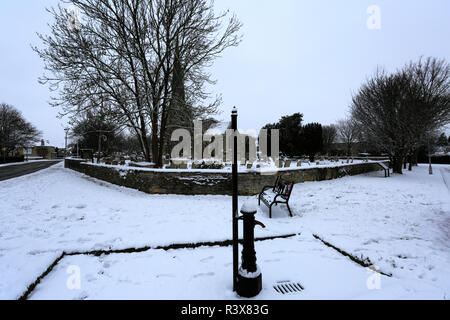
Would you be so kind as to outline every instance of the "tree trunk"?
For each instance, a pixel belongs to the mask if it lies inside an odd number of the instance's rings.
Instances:
[[[402,174],[403,161],[404,157],[402,153],[395,153],[393,157],[393,172],[395,173]]]
[[[135,137],[136,137],[139,144],[139,147],[141,151],[144,155],[145,157],[145,148],[143,142],[143,140],[139,131],[140,130],[134,129],[135,133]]]
[[[163,165],[163,161],[162,159],[164,151],[165,135],[164,137],[165,131],[165,130],[161,131],[160,134],[158,148],[158,158],[156,164],[157,162],[157,167],[162,167]]]
[[[161,168],[162,166],[162,164],[160,160],[159,159],[159,141],[158,134],[156,130],[152,130],[152,160],[157,168]]]
[[[143,151],[145,159],[146,162],[150,162],[151,158],[150,157],[150,148],[147,137],[147,129],[145,124],[145,120],[142,115],[140,115],[141,127],[141,131],[142,141]]]
[[[414,150],[412,155],[412,159],[411,159],[413,167],[414,166],[418,166],[418,150]]]
[[[159,134],[158,117],[156,111],[153,116],[152,123],[152,139],[151,143],[152,151],[152,160],[154,164],[155,162],[155,167],[160,168],[162,168],[162,156],[160,155],[159,148],[160,141]]]
[[[160,132],[159,137],[160,135],[159,146],[159,152],[158,163],[160,163],[162,168],[163,160],[162,162],[162,157],[164,153],[165,152],[169,153],[171,151],[167,150],[164,150],[166,134],[167,124],[167,111],[164,107],[162,112],[161,119],[161,123]]]

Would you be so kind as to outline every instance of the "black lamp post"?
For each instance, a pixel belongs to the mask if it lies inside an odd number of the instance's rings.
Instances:
[[[429,174],[432,175],[433,173],[432,166],[431,155],[430,138],[428,135],[428,150],[429,166]]]
[[[233,246],[233,291],[237,291],[238,257],[238,221],[237,223],[238,215],[238,185],[237,162],[237,110],[235,106],[232,111],[231,118],[233,134],[233,151],[232,174],[232,187],[233,191],[232,202],[232,224]]]
[[[237,292],[240,296],[249,298],[258,295],[262,288],[262,275],[256,263],[256,254],[254,244],[254,228],[256,224],[265,227],[261,222],[255,220],[256,208],[250,204],[245,204],[240,212],[244,215],[239,218],[238,209],[238,178],[237,161],[238,157],[237,152],[238,137],[237,124],[237,110],[234,106],[231,117],[231,128],[233,131],[233,151],[232,174],[232,187],[233,191],[232,202],[232,221],[233,243],[233,290]],[[242,257],[242,264],[240,270],[238,267],[239,262],[238,251],[238,220],[242,219],[244,224],[243,229],[244,235]]]

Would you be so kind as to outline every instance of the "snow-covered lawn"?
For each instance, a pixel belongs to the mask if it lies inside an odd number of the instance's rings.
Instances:
[[[450,294],[450,166],[434,166],[434,175],[430,176],[426,165],[422,165],[411,172],[406,172],[402,175],[394,175],[391,179],[377,178],[372,174],[337,180],[327,183],[316,183],[304,184],[296,190],[304,187],[305,193],[303,198],[304,212],[303,225],[309,230],[334,245],[356,256],[367,257],[384,272],[392,273],[394,277],[404,280],[408,283],[432,285],[436,290],[430,296],[438,299],[449,298]],[[298,209],[302,201],[296,201]],[[310,199],[305,201],[305,197]]]
[[[226,299],[238,299],[232,289],[232,280],[231,248],[207,247],[195,249],[164,250],[152,250],[141,253],[114,254],[97,257],[83,255],[66,257],[57,266],[44,282],[36,288],[30,299],[211,299],[215,300]],[[372,271],[363,268],[313,239],[309,233],[290,239],[281,239],[256,243],[256,248],[259,258],[258,263],[263,273],[263,289],[257,299],[387,299],[411,298],[412,294],[417,298],[428,297],[433,289],[428,286],[413,284],[407,287],[413,292],[407,292],[402,282],[388,277],[375,275]],[[299,283],[306,289],[299,293],[280,294],[275,291],[273,286],[288,281]],[[81,281],[79,290],[67,290],[67,283],[71,266],[80,267]],[[378,280],[382,290],[368,290],[367,282],[375,286]]]
[[[268,219],[267,208],[260,207],[257,218],[266,225],[266,229],[256,228],[256,237],[302,233],[292,238],[260,242],[256,243],[257,257],[263,273],[264,290],[258,298],[447,298],[450,294],[450,190],[450,166],[435,166],[433,176],[428,175],[427,166],[421,166],[410,172],[385,179],[381,172],[329,181],[296,184],[291,199],[294,218],[289,218],[284,208],[274,210],[274,219]],[[58,164],[39,172],[0,183],[0,299],[14,299],[20,297],[31,283],[63,252],[74,252],[161,246],[177,243],[189,243],[226,240],[231,238],[231,198],[227,196],[198,196],[150,195],[102,182],[64,168]],[[81,255],[64,257],[49,275],[42,280],[29,298],[158,298],[189,299],[204,298],[223,299],[235,297],[231,290],[231,247],[203,247],[198,249],[154,250],[138,253],[113,254],[99,257]],[[381,276],[381,290],[368,290],[366,283],[370,272],[314,238],[313,234],[353,255],[368,258],[385,273],[393,273],[393,278]],[[279,295],[271,286],[281,280],[299,281],[306,288],[302,293],[288,296]],[[80,266],[82,278],[81,290],[67,290],[68,265]],[[246,200],[257,198],[240,197],[240,203]]]

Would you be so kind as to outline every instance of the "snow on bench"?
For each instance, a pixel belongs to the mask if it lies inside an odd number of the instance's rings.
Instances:
[[[383,169],[385,173],[385,177],[390,177],[390,171],[389,167],[387,167],[384,163],[380,162],[376,162],[376,164],[377,164]]]
[[[271,219],[272,213],[272,206],[280,204],[286,204],[288,210],[291,217],[293,216],[290,208],[288,203],[293,187],[294,183],[289,181],[284,180],[281,176],[278,176],[274,185],[272,186],[265,186],[262,190],[258,197],[258,205],[260,205],[261,199],[265,205],[269,208],[269,216]]]

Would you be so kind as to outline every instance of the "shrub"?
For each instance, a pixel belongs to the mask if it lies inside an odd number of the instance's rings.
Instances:
[[[24,160],[24,156],[22,155],[18,156],[10,157],[3,158],[3,157],[4,156],[0,157],[0,163],[6,163],[23,162]]]

